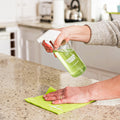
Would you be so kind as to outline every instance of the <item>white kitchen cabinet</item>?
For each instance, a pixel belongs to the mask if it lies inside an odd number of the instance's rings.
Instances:
[[[8,32],[0,32],[0,53],[4,53],[5,54],[10,55],[10,33]]]
[[[9,55],[18,57],[18,43],[17,39],[18,41],[17,36],[17,27],[6,27],[6,30],[5,31],[1,31],[0,34],[0,53],[3,53]]]
[[[21,54],[21,58],[26,60],[38,63],[40,63],[41,59],[40,60],[41,54],[41,47],[39,43],[37,42],[37,38],[41,35],[43,34],[44,30],[31,28],[27,27],[29,28],[25,27],[20,27],[20,31],[21,37],[20,39],[21,43],[20,41]]]
[[[91,67],[87,66],[87,68],[83,75],[91,79],[92,78],[93,78],[100,81],[109,79],[114,77],[118,75],[118,73],[115,73],[101,69],[95,68],[96,67]]]
[[[66,70],[60,61],[51,53],[47,53],[43,47],[41,47],[41,64],[46,65],[50,67],[51,67],[61,70],[66,71]]]
[[[93,45],[89,45],[79,42],[73,42],[72,44],[75,50],[78,54],[80,57],[81,55],[81,57],[87,66],[100,69],[116,73],[120,73],[120,65],[119,67],[120,61],[120,48],[108,46]]]
[[[10,55],[14,56],[19,57],[19,44],[18,46],[19,42],[19,34],[18,27],[16,26],[12,27],[6,27],[6,31],[10,33],[9,36],[10,40],[9,38],[10,47],[9,45],[10,49]]]

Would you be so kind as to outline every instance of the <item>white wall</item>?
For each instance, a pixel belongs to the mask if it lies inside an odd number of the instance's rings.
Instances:
[[[20,20],[22,18],[29,19],[33,18],[33,20],[36,16],[36,8],[37,2],[42,1],[53,1],[51,0],[0,0],[0,22],[11,22],[11,21],[13,22],[17,20]],[[117,7],[116,7],[119,3],[120,5],[120,0],[80,0],[81,5],[81,9],[83,13],[84,17],[88,18],[88,20],[93,19],[99,20],[100,15],[101,13],[101,9],[102,9],[104,4],[106,3],[107,5],[108,11],[111,12],[115,12],[117,11]],[[70,4],[72,0],[65,0],[65,3]]]
[[[117,12],[117,5],[119,5],[120,4],[120,0],[101,0],[101,3],[102,5],[106,3],[107,4],[107,8],[109,12]]]
[[[100,17],[100,15],[103,13],[101,13],[103,9],[104,4],[108,5],[107,6],[107,11],[110,12],[117,12],[117,5],[119,5],[120,1],[120,0],[91,0],[91,19],[96,19],[94,20],[99,21]]]
[[[16,3],[15,0],[0,0],[0,22],[13,21],[17,20],[16,19],[16,9],[15,11],[16,7]]]
[[[0,0],[0,22],[14,22],[20,19],[21,18],[34,18],[36,15],[36,5],[38,0]]]

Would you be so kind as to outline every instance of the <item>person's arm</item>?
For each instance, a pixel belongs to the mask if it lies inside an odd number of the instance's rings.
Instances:
[[[95,83],[96,84],[91,85],[90,90],[90,99],[93,100],[102,100],[111,99],[120,98],[120,75],[119,75],[115,77],[110,79]]]
[[[53,46],[54,46],[55,49],[58,49],[64,39],[67,43],[67,41],[71,40],[85,42],[85,43],[89,42],[91,35],[91,31],[89,27],[88,26],[84,26],[74,25],[72,26],[66,27],[58,29],[53,29],[56,30],[57,30],[61,32],[60,34],[55,41]],[[53,52],[53,49],[49,46],[51,45],[48,45],[45,41],[45,39],[42,44],[48,53],[49,52]]]
[[[120,47],[120,19],[113,21],[104,21],[92,23],[89,23],[83,26],[77,25],[75,25],[71,26],[58,29],[53,29],[56,30],[61,31],[61,33],[57,38],[54,43],[54,45],[55,49],[59,48],[59,47],[61,44],[63,40],[69,41],[70,40],[78,41],[83,42],[88,44],[99,45],[105,45],[116,46]],[[49,51],[49,47],[47,45],[43,44],[43,45],[45,48],[47,52],[52,52],[51,48]]]
[[[81,87],[67,87],[63,89],[59,90],[55,92],[50,93],[46,95],[44,95],[44,99],[48,101],[53,101],[53,104],[57,104],[70,103],[83,103],[88,102],[92,100],[104,100],[111,99],[120,98],[120,75],[119,75],[115,77],[107,80],[98,82],[90,85],[89,86]]]
[[[77,25],[78,26],[72,26],[59,29],[57,30],[61,31],[61,33],[57,39],[56,40],[54,44],[55,44],[55,45],[57,49],[59,45],[60,46],[61,41],[63,41],[63,39],[67,39],[72,40],[84,42],[88,44],[99,45],[103,45],[116,46],[120,47],[120,19],[112,21],[104,21],[96,22],[92,23],[92,22],[87,24],[87,22],[85,26],[81,26]]]
[[[87,44],[99,45],[103,45],[116,46],[120,47],[120,19],[116,19],[118,20],[110,21],[102,21],[93,23],[89,23],[87,24],[91,30],[91,38],[89,42]]]

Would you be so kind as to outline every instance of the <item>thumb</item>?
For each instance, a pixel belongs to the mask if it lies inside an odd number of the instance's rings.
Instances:
[[[67,42],[71,39],[68,38],[66,38],[65,41]]]
[[[56,39],[54,46],[56,51],[61,45],[67,44],[66,43],[71,39],[67,38],[65,39],[64,39],[60,42],[59,43]],[[58,42],[58,43],[57,44],[57,42]]]
[[[60,33],[54,43],[55,50],[56,49],[58,49],[64,39],[67,43],[69,40],[69,36],[66,37],[63,33]]]
[[[53,104],[63,104],[68,103],[67,99],[62,99],[60,100],[56,100],[51,103]]]

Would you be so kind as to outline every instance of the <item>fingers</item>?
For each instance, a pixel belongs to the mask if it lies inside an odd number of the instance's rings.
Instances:
[[[47,101],[53,101],[57,99],[56,96],[52,96],[50,97],[45,97],[43,98]]]
[[[54,92],[52,92],[48,94],[44,95],[44,97],[48,97],[59,96],[63,94],[63,89],[59,89],[61,90],[58,90]]]
[[[54,45],[53,45],[55,50],[57,50],[60,46],[63,40],[65,40],[67,43],[69,41],[69,37],[65,37],[64,33],[61,33],[57,38],[54,43]],[[42,44],[44,47],[46,51],[50,53],[53,52],[53,47],[45,42],[45,40],[43,40]],[[55,57],[56,57],[56,56],[55,55]]]
[[[47,101],[50,101],[61,100],[65,98],[65,97],[61,95],[62,96],[58,96],[54,95],[55,96],[45,97],[43,98]]]
[[[65,89],[61,89],[57,90],[57,91],[46,94],[45,96],[49,97],[50,96],[59,95],[63,94],[64,90]]]
[[[53,96],[44,98],[46,101],[52,101],[52,104],[63,104],[68,103],[68,100],[66,98],[62,97],[58,96],[60,97]]]
[[[55,50],[57,50],[61,44],[64,39],[67,43],[69,40],[68,36],[67,39],[63,33],[61,33],[57,38],[54,43]]]
[[[62,99],[54,101],[53,100],[52,104],[63,104],[68,103],[67,99]]]
[[[64,94],[64,90],[62,89],[59,90],[55,92],[53,92],[43,96],[43,98],[47,101],[51,101],[55,100],[64,99],[65,98]]]
[[[53,52],[53,48],[48,44],[44,41],[46,40],[43,40],[42,44],[45,49],[48,53],[52,53]],[[53,53],[56,59],[58,57]]]
[[[51,45],[47,44],[44,39],[42,43],[42,44],[46,51],[50,53],[53,52],[53,47],[52,49]]]
[[[62,34],[60,34],[55,41],[54,44],[55,49],[58,49],[61,43],[64,38]]]

